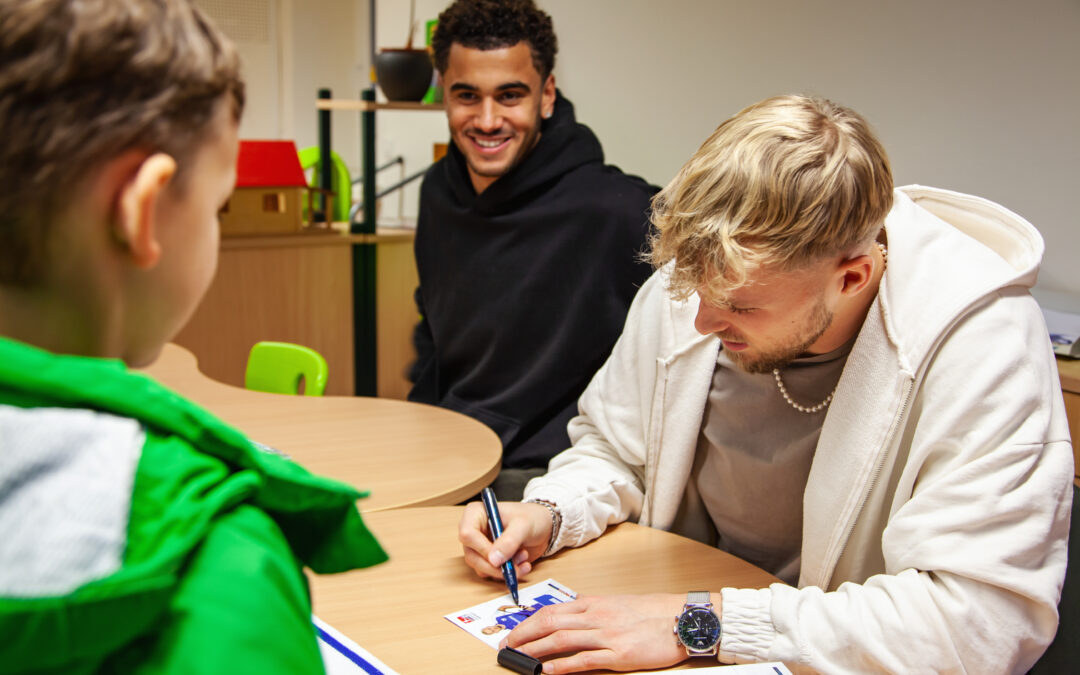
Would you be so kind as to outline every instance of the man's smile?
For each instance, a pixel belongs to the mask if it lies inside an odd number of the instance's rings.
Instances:
[[[493,153],[498,151],[510,141],[511,137],[499,137],[495,138],[487,137],[469,136],[470,140],[474,143],[481,152],[488,153]]]

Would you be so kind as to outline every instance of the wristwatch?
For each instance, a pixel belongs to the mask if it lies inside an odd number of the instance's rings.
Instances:
[[[717,654],[721,636],[721,621],[712,608],[709,591],[689,592],[681,614],[677,618],[674,631],[678,641],[685,649],[688,656],[713,656]]]

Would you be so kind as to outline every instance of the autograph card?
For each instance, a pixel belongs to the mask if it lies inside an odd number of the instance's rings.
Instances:
[[[494,599],[444,617],[494,649],[509,630],[544,606],[570,601],[576,598],[576,593],[550,578],[530,586],[519,588],[520,605],[515,605],[510,594],[506,593]]]

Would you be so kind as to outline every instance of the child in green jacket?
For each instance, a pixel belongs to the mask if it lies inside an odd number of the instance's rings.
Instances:
[[[233,189],[244,88],[235,49],[188,0],[0,0],[0,352],[0,672],[321,673],[303,566],[334,573],[386,559],[354,506],[361,493],[254,448],[242,434],[127,367],[147,365],[190,316],[213,277],[218,247],[217,213]]]

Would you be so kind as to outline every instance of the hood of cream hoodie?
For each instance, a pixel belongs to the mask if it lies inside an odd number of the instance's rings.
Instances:
[[[804,548],[799,586],[814,585],[830,589],[843,580],[860,580],[884,570],[880,538],[881,528],[895,506],[889,480],[906,462],[909,407],[940,344],[973,309],[1008,287],[1025,291],[1035,284],[1044,247],[1042,238],[1030,223],[1003,207],[985,199],[930,187],[910,186],[896,189],[894,205],[885,222],[889,256],[887,270],[848,360],[822,429],[804,497]]]
[[[997,204],[982,198],[941,189],[914,185],[896,189],[893,208],[886,220],[886,232],[904,229],[904,237],[889,237],[889,269],[878,292],[889,335],[899,349],[903,367],[916,369],[949,325],[988,294],[1009,286],[1032,287],[1036,284],[1038,268],[1044,252],[1044,243],[1036,229],[1022,217]],[[948,292],[941,292],[943,279],[948,279]],[[935,218],[951,226],[943,229]]]

